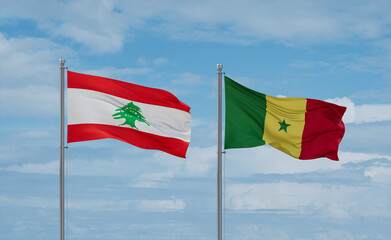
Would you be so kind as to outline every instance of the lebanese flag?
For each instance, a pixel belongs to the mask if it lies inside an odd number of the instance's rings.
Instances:
[[[185,158],[187,150],[189,145],[191,132],[190,127],[191,118],[190,107],[179,100],[172,94],[164,90],[146,87],[138,85],[102,77],[95,76],[68,71],[68,126],[67,143],[109,138],[117,139],[144,149],[151,149],[160,150],[179,157]]]

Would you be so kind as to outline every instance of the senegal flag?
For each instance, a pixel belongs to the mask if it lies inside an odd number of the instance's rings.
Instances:
[[[338,160],[338,147],[344,135],[345,129],[342,117],[347,108],[333,104],[318,100],[302,98],[282,98],[269,96],[252,90],[241,85],[229,78],[225,76],[225,102],[226,106],[225,133],[225,149],[253,147],[268,144],[298,159],[313,159],[322,157],[326,157],[332,160]]]

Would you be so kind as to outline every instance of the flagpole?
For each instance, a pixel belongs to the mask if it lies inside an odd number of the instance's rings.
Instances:
[[[61,86],[60,101],[60,130],[60,164],[59,172],[60,180],[60,240],[64,240],[64,115],[65,117],[64,110],[64,71],[65,59],[61,58],[59,59],[60,67],[60,82]]]
[[[217,154],[218,158],[217,169],[217,202],[218,212],[217,210],[218,216],[218,240],[222,240],[222,71],[221,73],[223,66],[222,64],[217,64],[217,68],[218,74],[217,72],[218,79],[217,77],[218,83],[218,135]]]

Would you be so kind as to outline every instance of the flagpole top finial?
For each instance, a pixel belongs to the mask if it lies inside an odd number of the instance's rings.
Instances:
[[[65,65],[65,59],[61,58],[59,60],[60,65],[63,66]]]
[[[219,63],[218,65],[217,63],[217,70],[220,71],[222,70],[223,66],[223,65]]]

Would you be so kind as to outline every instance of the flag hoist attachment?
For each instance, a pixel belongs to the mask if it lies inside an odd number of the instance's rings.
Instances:
[[[217,211],[218,217],[217,215],[218,223],[218,240],[222,240],[222,153],[223,155],[222,146],[222,73],[223,64],[217,64],[217,68],[218,74],[217,72],[218,90],[218,135],[217,154],[218,158],[217,159],[217,206]]]
[[[60,240],[64,240],[64,206],[64,148],[65,150],[64,141],[64,119],[65,115],[64,110],[64,81],[65,59],[61,58],[59,59],[60,69],[60,92],[61,90],[60,97],[60,163],[59,172],[60,180],[59,178],[60,188],[60,197],[59,195],[60,203]]]

